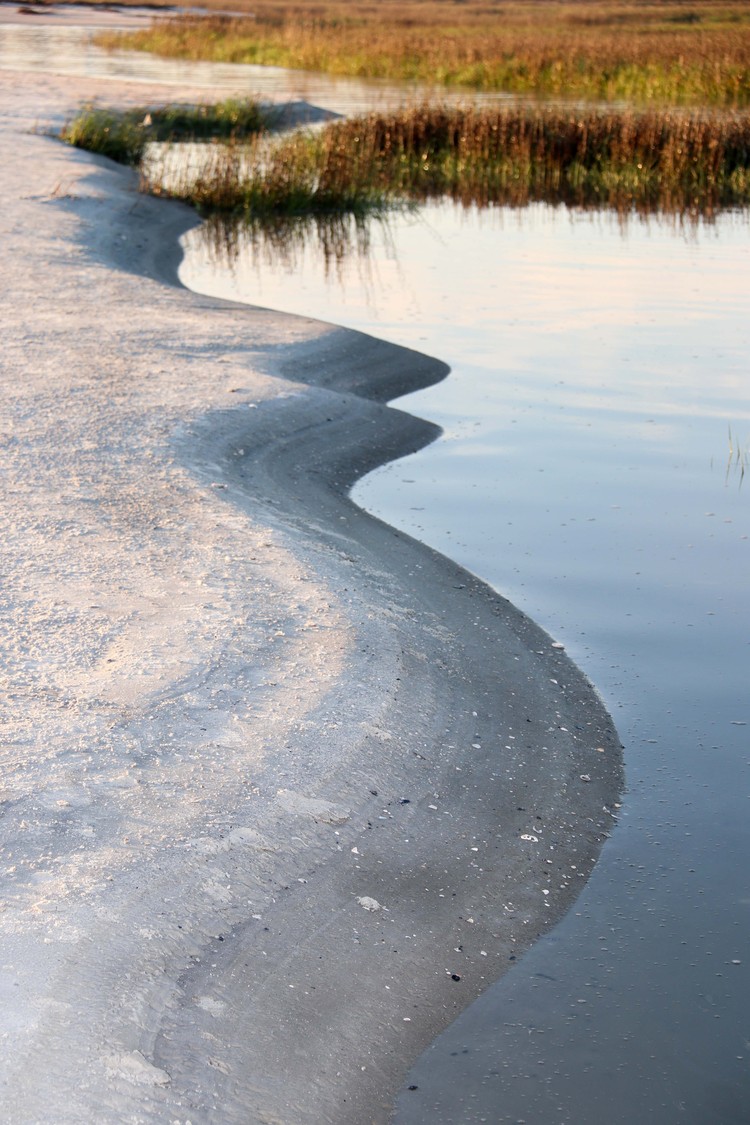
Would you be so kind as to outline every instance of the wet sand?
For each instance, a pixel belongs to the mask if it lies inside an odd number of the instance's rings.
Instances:
[[[0,1106],[7,1122],[370,1122],[385,1119],[406,1068],[439,1031],[568,908],[597,858],[621,784],[620,743],[595,691],[550,638],[493,591],[446,559],[356,509],[345,493],[361,473],[434,439],[435,427],[385,406],[386,400],[446,376],[440,361],[322,323],[197,296],[177,285],[178,236],[197,220],[188,209],[138,195],[133,173],[66,147],[44,134],[84,99],[134,104],[159,100],[159,88],[0,73],[0,160],[4,169],[2,327],[2,574],[7,628],[1,658],[6,681],[0,831],[6,865],[0,981],[3,1033]]]

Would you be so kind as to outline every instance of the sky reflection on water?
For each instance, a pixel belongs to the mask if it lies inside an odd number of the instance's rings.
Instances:
[[[750,1087],[750,948],[749,823],[748,574],[750,570],[750,496],[735,449],[750,449],[750,231],[745,217],[729,214],[691,227],[536,207],[474,214],[435,206],[373,227],[362,251],[325,266],[313,238],[284,261],[257,248],[212,278],[194,231],[182,275],[190,287],[357,327],[440,356],[453,366],[446,382],[397,403],[443,426],[444,438],[426,450],[378,471],[354,489],[358,502],[481,574],[558,638],[601,690],[625,741],[628,790],[621,820],[581,898],[566,919],[442,1036],[416,1068],[398,1106],[400,1122],[623,1123],[703,1125],[745,1120]],[[734,436],[735,458],[730,464],[729,426]]]

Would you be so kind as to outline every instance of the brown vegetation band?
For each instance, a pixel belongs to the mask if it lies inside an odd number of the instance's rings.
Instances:
[[[697,0],[688,7],[665,0],[649,3],[579,2],[494,3],[490,0],[463,5],[437,0],[405,3],[280,3],[276,0],[252,3],[253,19],[181,16],[125,36],[108,34],[98,39],[103,45],[135,47],[174,57],[285,66],[351,76],[386,78],[536,96],[736,107],[750,104],[750,6],[746,3]]]
[[[274,140],[217,148],[213,161],[199,176],[169,191],[205,210],[259,214],[352,211],[382,208],[398,200],[417,201],[446,196],[465,205],[523,204],[538,201],[629,209],[708,213],[721,207],[747,205],[750,200],[750,114],[568,110],[549,108],[456,109],[427,106],[391,114],[376,114],[335,122],[317,133],[301,133]],[[152,178],[151,190],[161,190]]]

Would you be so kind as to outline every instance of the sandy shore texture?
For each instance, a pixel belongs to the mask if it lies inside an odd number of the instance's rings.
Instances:
[[[45,136],[81,100],[160,101],[163,90],[4,72],[0,76],[2,379],[2,768],[0,791],[3,899],[0,915],[0,1118],[4,1123],[345,1124],[383,1122],[407,1067],[436,1034],[570,906],[596,860],[621,783],[620,743],[596,693],[562,651],[504,599],[444,558],[357,510],[345,492],[358,475],[435,437],[432,425],[386,407],[384,400],[445,376],[439,361],[325,324],[194,295],[176,284],[177,238],[196,221],[192,211],[138,195],[134,174]]]

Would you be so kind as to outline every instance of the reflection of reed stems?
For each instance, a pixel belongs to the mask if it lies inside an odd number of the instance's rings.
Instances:
[[[237,218],[217,213],[209,216],[199,229],[198,235],[211,260],[220,266],[230,268],[248,250],[254,265],[269,264],[293,272],[305,252],[311,248],[322,258],[325,277],[338,274],[345,260],[355,257],[365,264],[369,259],[373,221],[377,223],[387,243],[390,239],[387,215],[319,214],[271,219]]]
[[[745,473],[750,459],[750,447],[747,443],[743,445],[740,441],[735,438],[730,424],[728,428],[729,451],[725,479],[725,483],[729,481],[730,473],[733,471],[739,475],[739,487],[741,487],[744,480]]]

